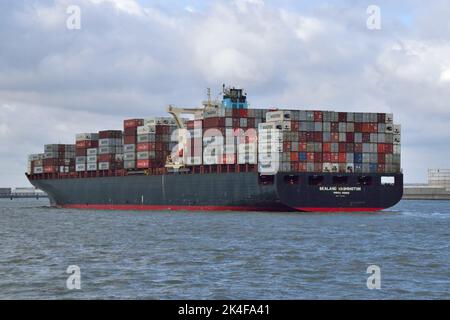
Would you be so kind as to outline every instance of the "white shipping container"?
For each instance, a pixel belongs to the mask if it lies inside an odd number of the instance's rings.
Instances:
[[[77,172],[86,171],[86,165],[84,164],[77,164],[75,169],[76,171]]]
[[[97,155],[98,153],[98,149],[96,148],[91,148],[87,149],[87,154],[88,156]]]
[[[85,164],[87,159],[86,156],[78,156],[80,157],[76,157],[76,164]]]
[[[136,154],[134,153],[124,153],[124,160],[127,161],[134,161],[136,158]]]
[[[137,127],[137,134],[139,135],[143,135],[153,133],[157,132],[156,131],[156,125],[143,125],[145,126],[141,126]]]
[[[109,170],[110,166],[110,163],[108,162],[99,162],[98,166],[99,170]]]
[[[41,166],[37,167],[34,167],[33,173],[35,174],[39,174],[43,173],[43,167]]]
[[[136,166],[136,164],[134,160],[130,160],[132,161],[124,161],[124,168],[127,169],[134,169]]]
[[[87,171],[96,171],[97,169],[97,163],[88,163],[87,166]]]
[[[99,137],[98,133],[78,133],[80,134],[76,134],[76,141],[91,140],[98,140],[99,138]]]
[[[125,145],[124,145],[123,149],[124,153],[131,152],[135,152],[136,148],[136,145],[134,144],[127,144]]]
[[[147,151],[143,151],[145,152],[138,152],[137,155],[137,159],[140,160],[144,160],[149,159],[149,152]]]
[[[97,156],[87,156],[87,163],[89,164],[98,162],[97,161]]]
[[[98,154],[111,154],[115,153],[115,148],[111,147],[99,147],[98,150]]]
[[[386,113],[386,117],[385,121],[386,120],[385,122],[389,124],[392,124],[393,122],[393,115],[392,113],[388,113],[387,115]]]
[[[285,120],[290,121],[291,119],[291,112],[289,111],[270,111],[266,113],[266,121],[268,122],[272,122],[287,121]]]

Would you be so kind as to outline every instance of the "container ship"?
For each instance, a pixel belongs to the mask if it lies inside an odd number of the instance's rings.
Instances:
[[[212,100],[208,88],[208,98],[199,108],[182,108],[170,105],[166,110],[171,116],[123,120],[123,130],[107,130],[91,133],[76,134],[74,144],[49,144],[44,146],[44,153],[30,155],[26,175],[33,186],[46,192],[53,206],[67,208],[107,210],[204,210],[334,212],[374,212],[394,206],[403,196],[403,176],[401,168],[401,126],[394,123],[392,113],[341,112],[313,110],[262,109],[250,108],[244,90],[224,86],[219,99]]]

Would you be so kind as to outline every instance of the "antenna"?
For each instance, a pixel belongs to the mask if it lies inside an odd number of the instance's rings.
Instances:
[[[211,89],[209,88],[207,88],[207,90],[208,104],[207,102],[208,107],[211,107]]]

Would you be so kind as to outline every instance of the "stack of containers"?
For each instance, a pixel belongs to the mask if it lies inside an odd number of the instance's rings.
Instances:
[[[156,134],[157,122],[158,124],[157,118],[151,118],[145,119],[142,126],[137,127],[137,134],[136,157],[136,168],[141,169],[146,169],[154,166],[156,158]]]
[[[44,173],[43,161],[44,159],[44,153],[40,153],[42,154],[33,154],[29,155],[28,160],[28,174],[40,174]]]
[[[74,171],[75,159],[75,145],[61,144],[48,144],[44,146],[44,156],[42,161],[44,173],[68,173]]]
[[[136,169],[136,163],[137,141],[137,128],[144,125],[144,119],[130,119],[124,120],[123,143],[123,158],[124,160],[123,165],[125,169],[129,170]]]
[[[97,165],[98,141],[99,137],[98,133],[80,133],[76,135],[76,150],[75,148],[76,156],[76,163],[75,170],[76,172],[95,171],[97,170]]]
[[[117,170],[123,168],[123,147],[122,130],[107,130],[105,131],[99,131],[99,141],[98,154],[96,155],[88,156],[88,162],[91,156],[92,158],[96,157],[97,164],[98,170]]]
[[[400,172],[400,126],[394,125],[391,114],[378,113],[357,113],[322,111],[290,111],[290,122],[286,117],[287,111],[268,112],[266,118],[267,123],[274,123],[283,133],[283,151],[282,149],[280,172],[286,172],[293,171],[300,172],[383,173]]]
[[[146,120],[146,126],[150,129],[144,129],[143,134],[139,134],[137,139],[140,146],[139,149],[144,151],[137,152],[137,158],[136,167],[139,169],[145,169],[164,168],[168,157],[172,152],[173,148],[177,145],[177,141],[172,141],[172,135],[178,128],[174,119],[170,117],[156,117]],[[146,146],[142,145],[144,144],[149,144]],[[153,142],[154,144],[154,151],[153,148]],[[154,132],[150,132],[153,130],[154,128]]]

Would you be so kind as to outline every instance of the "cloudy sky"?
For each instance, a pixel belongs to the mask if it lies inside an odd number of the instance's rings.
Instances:
[[[371,1],[217,0],[3,0],[0,5],[0,187],[29,185],[24,176],[27,154],[42,152],[43,143],[73,143],[75,133],[122,127],[123,118],[163,115],[166,104],[195,107],[205,96],[205,87],[211,87],[214,94],[219,94],[222,83],[245,87],[252,107],[283,107],[297,109],[324,109],[340,111],[394,112],[396,121],[403,125],[402,164],[407,182],[425,182],[427,167],[450,167],[450,7],[447,0],[419,1]],[[77,4],[81,10],[81,30],[67,29],[67,7]],[[381,10],[381,30],[367,29],[368,5],[377,5]]]

